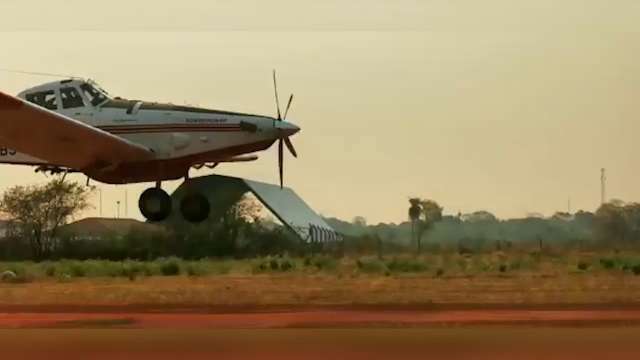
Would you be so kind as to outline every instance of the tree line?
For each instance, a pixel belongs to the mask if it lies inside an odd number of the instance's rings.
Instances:
[[[250,257],[306,251],[305,246],[283,228],[260,217],[258,204],[250,199],[245,199],[232,206],[219,221],[208,221],[198,225],[165,227],[160,231],[150,231],[134,227],[128,233],[97,237],[80,237],[73,233],[64,231],[64,227],[90,206],[88,201],[95,188],[57,179],[42,185],[16,186],[5,191],[0,199],[0,212],[7,222],[5,234],[0,241],[0,260],[21,260],[30,259],[38,261],[56,259],[152,260],[158,258],[175,256],[187,259],[199,259],[209,257]]]
[[[6,231],[0,242],[0,260],[95,259],[118,260],[128,259],[149,260],[163,257],[176,256],[187,259],[199,259],[209,257],[232,257],[239,258],[283,254],[297,255],[312,252],[330,252],[334,254],[375,254],[382,256],[387,253],[404,252],[431,252],[444,251],[475,252],[505,250],[515,247],[543,250],[547,247],[574,249],[601,248],[619,249],[640,247],[640,204],[615,200],[602,205],[595,212],[579,211],[573,214],[559,212],[550,217],[531,216],[526,218],[501,220],[488,211],[477,211],[469,214],[443,215],[443,209],[435,200],[412,198],[406,221],[399,224],[387,224],[367,225],[365,217],[356,217],[350,222],[332,218],[325,219],[333,228],[344,236],[344,241],[329,247],[305,244],[282,227],[260,216],[260,205],[251,199],[244,199],[232,207],[218,221],[207,221],[202,224],[167,228],[162,231],[149,232],[133,229],[126,234],[90,239],[78,237],[60,230],[90,206],[89,199],[95,188],[57,179],[42,185],[16,186],[4,192],[0,198],[0,213],[7,222]]]
[[[486,211],[478,211],[468,214],[442,215],[442,209],[434,200],[411,199],[411,207],[418,206],[419,210],[415,210],[415,221],[411,221],[411,213],[406,221],[398,224],[391,223],[367,224],[365,218],[360,216],[349,222],[334,218],[327,219],[328,223],[338,231],[353,238],[381,238],[383,243],[393,245],[391,248],[417,252],[450,250],[455,251],[485,251],[504,250],[515,247],[534,250],[542,250],[546,248],[565,249],[624,249],[640,247],[640,203],[626,203],[616,200],[603,204],[595,212],[581,211],[571,214],[560,211],[549,217],[529,216],[524,218],[503,220]],[[421,204],[428,204],[423,209]]]

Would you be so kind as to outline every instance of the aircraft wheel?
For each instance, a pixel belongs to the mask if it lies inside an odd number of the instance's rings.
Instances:
[[[165,220],[171,213],[172,204],[171,197],[163,190],[159,188],[149,188],[142,193],[139,199],[139,209],[145,218],[153,222]]]
[[[201,194],[197,193],[192,193],[194,194],[189,194],[184,197],[181,202],[181,212],[185,220],[194,223],[198,223],[202,222],[208,218],[210,210],[210,206],[209,202],[205,196]]]

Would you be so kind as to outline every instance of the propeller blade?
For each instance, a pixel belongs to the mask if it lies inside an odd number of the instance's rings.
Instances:
[[[289,151],[293,156],[297,158],[298,156],[296,151],[289,137],[285,137],[284,140],[285,144]]]
[[[273,73],[273,79],[274,87],[275,97],[277,108],[277,118],[278,120],[282,120],[280,109],[278,93],[277,87],[276,76],[276,71],[274,68]]]
[[[287,105],[285,110],[283,119],[286,120],[287,116],[288,113],[292,103],[294,96],[295,95],[291,94]]]
[[[278,155],[279,175],[280,184],[281,190],[283,187],[283,141],[284,140],[280,139],[278,145]]]

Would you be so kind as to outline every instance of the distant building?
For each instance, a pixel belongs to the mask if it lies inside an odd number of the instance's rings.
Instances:
[[[121,238],[132,232],[151,233],[158,233],[167,231],[163,226],[143,222],[133,219],[96,218],[86,218],[63,226],[59,229],[59,233],[64,236],[70,236],[78,240],[95,240]]]

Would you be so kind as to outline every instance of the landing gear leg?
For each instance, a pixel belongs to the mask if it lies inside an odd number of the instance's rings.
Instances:
[[[172,205],[171,197],[160,187],[161,183],[160,181],[156,182],[156,187],[150,188],[144,191],[139,198],[139,209],[145,218],[153,222],[165,220],[171,213]]]

